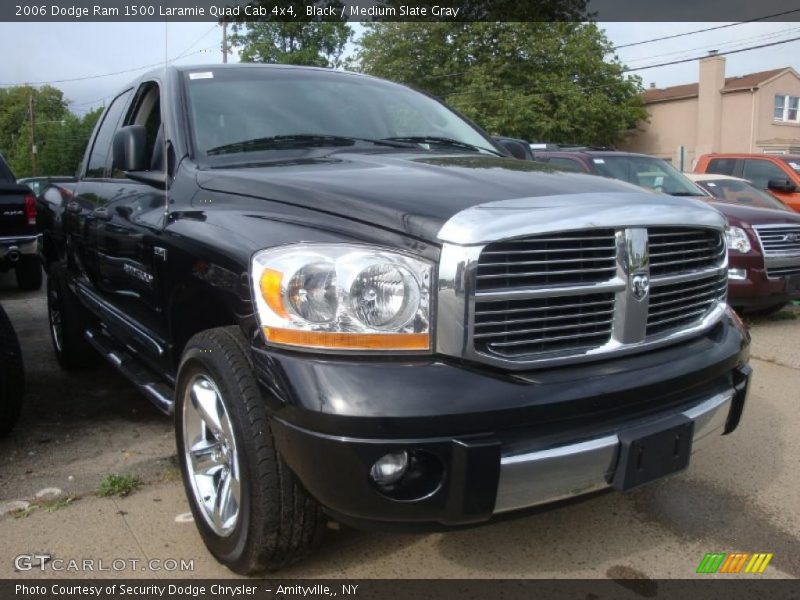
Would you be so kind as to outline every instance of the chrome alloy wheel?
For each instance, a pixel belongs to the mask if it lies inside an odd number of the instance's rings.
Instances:
[[[182,411],[183,429],[183,441],[186,464],[195,502],[210,528],[221,537],[229,536],[236,527],[241,505],[241,479],[236,444],[231,422],[217,386],[207,375],[200,373],[193,376],[186,388]]]
[[[56,350],[60,353],[62,350],[62,318],[59,294],[54,284],[52,284],[48,286],[48,310],[51,333]]]

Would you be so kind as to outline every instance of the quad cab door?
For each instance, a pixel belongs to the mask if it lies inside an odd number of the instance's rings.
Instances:
[[[161,367],[166,358],[166,324],[161,273],[165,264],[166,251],[160,243],[167,205],[166,191],[129,178],[113,164],[113,153],[109,150],[106,177],[99,181],[82,181],[79,190],[81,198],[92,201],[93,208],[86,216],[85,235],[90,257],[86,270],[91,287],[88,301],[96,303],[109,329],[115,329],[114,336],[136,349],[142,358]],[[128,125],[142,125],[146,128],[151,170],[164,172],[166,167],[159,81],[150,81],[143,84],[135,91],[125,116],[120,119],[115,130]]]

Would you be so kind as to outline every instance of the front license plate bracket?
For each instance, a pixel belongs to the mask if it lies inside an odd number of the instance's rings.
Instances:
[[[652,424],[623,431],[618,436],[620,440],[619,456],[612,483],[613,487],[621,492],[680,471],[687,467],[690,459],[694,429],[694,421],[683,415],[678,415],[667,420]]]

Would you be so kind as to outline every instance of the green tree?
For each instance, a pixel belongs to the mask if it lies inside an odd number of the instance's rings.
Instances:
[[[45,120],[37,113],[36,135],[37,147],[37,175],[75,175],[94,127],[103,109],[99,108],[80,117],[68,112],[59,120]],[[32,169],[30,139],[30,120],[25,120],[20,126],[15,136],[15,143],[7,157],[9,164],[17,177],[26,177],[32,175]]]
[[[32,97],[36,118],[41,121],[48,121],[61,120],[68,113],[67,104],[63,97],[62,91],[52,86],[44,86],[40,88],[25,85],[5,88],[0,88],[0,152],[7,156],[16,144],[18,135],[23,124],[29,121],[29,105]]]
[[[640,78],[624,76],[624,66],[613,53],[613,47],[602,31],[593,23],[577,22],[380,23],[367,24],[366,32],[358,41],[358,52],[352,65],[367,73],[405,83],[440,97],[491,132],[537,141],[610,145],[618,142],[647,115],[640,98],[641,84]]]
[[[304,22],[272,20],[258,21],[246,21],[234,23],[232,28],[233,32],[230,38],[231,45],[239,50],[240,61],[245,62],[303,65],[323,67],[337,67],[341,65],[341,59],[345,46],[352,37],[352,29],[348,24],[333,16],[321,16],[313,20]],[[290,2],[294,11],[305,16],[306,5],[315,6],[314,2]],[[325,3],[334,9],[341,11],[341,4],[336,1]],[[261,3],[267,9],[273,6],[275,2]]]

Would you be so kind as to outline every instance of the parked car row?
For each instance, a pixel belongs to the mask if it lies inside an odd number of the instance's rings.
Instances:
[[[659,193],[700,199],[710,204],[724,215],[728,221],[727,236],[729,252],[729,301],[738,311],[747,312],[771,313],[781,309],[791,300],[800,298],[800,215],[792,211],[782,201],[745,180],[727,175],[685,175],[661,159],[645,155],[609,150],[557,147],[543,150],[536,146],[531,152],[531,159],[562,170],[581,172],[622,180]],[[790,190],[793,185],[786,180],[769,179],[763,181],[763,188]],[[776,160],[791,169],[794,162],[791,158],[766,157],[771,166]],[[721,168],[715,158],[709,159],[700,159],[699,167]],[[742,172],[736,160],[748,164],[746,159],[736,159],[728,165]],[[694,253],[686,252],[682,259],[692,262]]]

